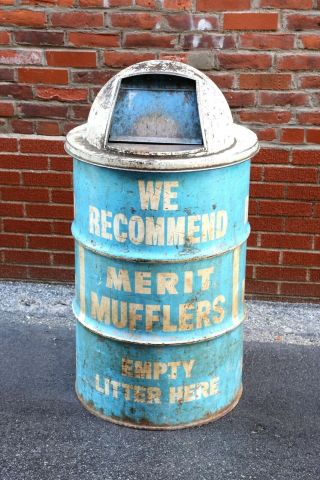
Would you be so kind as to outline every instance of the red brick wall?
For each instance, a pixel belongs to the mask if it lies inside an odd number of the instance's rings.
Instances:
[[[253,232],[249,240],[247,292],[257,297],[320,300],[320,190],[318,186],[320,157],[320,74],[320,22],[320,0],[21,0],[0,0],[0,208],[1,278],[64,281],[73,280],[73,244],[70,235],[70,221],[72,217],[71,162],[63,152],[63,136],[73,127],[85,121],[89,106],[100,88],[117,70],[137,61],[156,58],[175,59],[186,62],[206,72],[224,92],[232,108],[235,120],[247,125],[258,133],[263,148],[253,161],[251,190],[250,219]]]

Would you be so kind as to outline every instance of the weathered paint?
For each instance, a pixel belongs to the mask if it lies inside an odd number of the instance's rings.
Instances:
[[[105,419],[138,428],[178,428],[207,422],[227,413],[239,400],[242,389],[242,323],[246,314],[244,300],[246,241],[249,234],[248,209],[250,158],[235,161],[233,154],[225,165],[204,170],[204,165],[195,170],[181,171],[173,166],[158,171],[152,158],[152,169],[144,168],[150,159],[138,160],[118,152],[118,166],[108,164],[109,147],[100,152],[107,163],[90,161],[80,155],[82,146],[75,143],[74,147],[79,153],[74,160],[75,218],[72,229],[76,244],[76,295],[72,306],[77,319],[77,364],[76,389],[80,400],[90,411]],[[245,152],[254,148],[247,142]],[[189,162],[195,157],[184,153]],[[165,164],[167,156],[160,161]]]

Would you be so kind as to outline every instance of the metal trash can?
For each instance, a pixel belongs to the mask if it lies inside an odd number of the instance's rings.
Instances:
[[[77,322],[76,345],[76,392],[81,402],[88,410],[104,419],[127,426],[150,429],[173,429],[202,424],[223,416],[237,404],[242,392],[242,323],[246,315],[244,300],[246,241],[249,234],[248,203],[250,159],[258,150],[257,136],[246,128],[234,124],[229,107],[222,93],[208,77],[190,66],[170,61],[149,61],[136,64],[115,75],[101,90],[94,101],[86,124],[75,128],[67,135],[66,150],[74,159],[74,183],[75,217],[72,228],[76,244],[76,292],[73,307]]]

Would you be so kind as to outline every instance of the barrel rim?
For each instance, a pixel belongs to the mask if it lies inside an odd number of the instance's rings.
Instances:
[[[203,425],[217,420],[224,416],[234,409],[240,401],[243,391],[243,384],[241,383],[240,387],[236,394],[234,398],[229,404],[213,414],[202,419],[187,423],[183,424],[173,425],[153,425],[141,424],[123,420],[113,417],[107,416],[96,410],[84,401],[75,384],[75,392],[78,399],[82,406],[92,414],[103,420],[119,425],[119,426],[145,430],[175,430],[194,427]]]
[[[247,304],[243,303],[244,311],[243,315],[235,320],[232,320],[232,324],[228,327],[213,333],[189,339],[189,338],[171,340],[157,337],[157,331],[152,334],[148,333],[142,338],[140,330],[136,333],[125,330],[117,330],[117,335],[111,333],[109,334],[100,330],[87,322],[83,314],[75,312],[74,304],[75,298],[72,303],[72,309],[77,321],[82,326],[91,333],[100,337],[117,342],[124,343],[147,346],[152,346],[161,347],[200,343],[213,340],[227,334],[232,332],[241,326],[248,317],[248,309]],[[145,337],[151,338],[147,341]]]
[[[124,170],[158,172],[188,171],[205,170],[226,167],[247,160],[255,155],[260,148],[256,134],[248,128],[240,125],[234,124],[235,143],[231,148],[216,154],[211,154],[200,152],[181,152],[181,156],[173,155],[169,153],[158,155],[141,156],[107,150],[100,150],[89,143],[86,139],[87,123],[74,128],[68,133],[64,147],[66,152],[71,156],[81,161],[99,166],[113,169]]]
[[[146,264],[166,264],[187,263],[196,262],[212,258],[226,254],[232,251],[246,243],[249,236],[250,236],[251,230],[250,224],[246,224],[248,225],[248,231],[244,239],[232,245],[228,248],[224,250],[217,251],[213,253],[206,253],[209,251],[204,251],[201,255],[195,256],[187,256],[179,258],[157,258],[159,257],[151,258],[146,258],[145,252],[143,253],[143,257],[128,257],[124,255],[117,255],[113,254],[97,249],[86,243],[80,240],[74,233],[74,229],[72,228],[72,234],[75,241],[76,242],[81,245],[84,249],[94,253],[100,256],[122,261]],[[71,226],[73,227],[74,221]]]

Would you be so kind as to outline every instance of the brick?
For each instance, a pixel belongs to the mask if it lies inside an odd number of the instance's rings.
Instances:
[[[261,247],[270,248],[276,248],[297,249],[301,249],[303,250],[312,248],[312,242],[313,236],[311,235],[277,234],[273,234],[269,233],[260,235],[261,241]]]
[[[282,143],[295,144],[299,144],[304,143],[304,129],[298,128],[283,128],[282,130],[281,128],[280,140]]]
[[[267,166],[265,169],[265,180],[267,181],[297,183],[317,183],[317,168],[310,168],[294,167],[296,168],[288,167],[271,167]]]
[[[222,12],[227,11],[246,10],[250,8],[250,0],[197,0],[196,6],[197,10],[202,11],[214,12],[214,11],[218,12],[218,11]]]
[[[6,201],[10,201],[33,202],[49,202],[49,193],[47,189],[36,189],[38,188],[33,189],[28,187],[2,187],[1,190],[2,199]]]
[[[234,87],[235,83],[235,75],[228,73],[227,74],[223,73],[223,74],[218,73],[214,73],[212,74],[208,74],[209,78],[220,88],[225,89],[230,89]]]
[[[91,8],[102,8],[104,7],[104,3],[103,0],[80,0],[79,3],[80,7]]]
[[[114,74],[114,72],[108,72],[104,70],[86,70],[84,71],[76,71],[72,72],[72,80],[71,78],[72,83],[79,83],[99,85],[104,85]],[[80,107],[83,108],[83,106]]]
[[[320,88],[320,76],[318,75],[307,75],[305,76],[300,76],[298,80],[299,81],[299,85],[301,88],[312,89],[316,89]]]
[[[305,200],[320,200],[320,189],[318,186],[302,185],[288,185],[287,197],[288,199]]]
[[[50,253],[41,251],[42,252],[23,250],[11,250],[9,251],[5,251],[4,254],[5,262],[11,263],[24,264],[31,264],[50,265]]]
[[[279,280],[280,281],[284,280],[299,281],[306,281],[307,277],[307,268],[291,268],[268,266],[257,266],[255,270],[256,272],[256,278],[259,279]]]
[[[55,136],[60,135],[60,126],[58,122],[48,121],[38,121],[36,125],[36,133],[39,135],[50,135]]]
[[[74,50],[70,51],[60,50],[52,50],[46,52],[47,62],[49,66],[73,67],[86,68],[84,67],[91,68],[96,67],[96,52],[92,51],[84,50],[80,50],[76,51]]]
[[[2,10],[0,13],[0,23],[2,26],[9,25],[23,26],[32,27],[46,27],[46,16],[44,12],[32,10]]]
[[[320,23],[320,15],[294,14],[286,14],[286,20],[287,28],[290,30],[300,31],[319,29]]]
[[[14,71],[13,69],[5,68],[1,68],[0,66],[0,81],[14,81]],[[0,54],[1,56],[1,51]]]
[[[26,266],[8,265],[0,265],[0,278],[11,279],[17,279],[21,280],[22,279],[26,279],[28,276],[28,270]]]
[[[72,11],[74,12],[52,13],[51,16],[51,23],[53,27],[81,28],[90,28],[103,27],[104,21],[103,13],[99,12],[91,13],[83,11]]]
[[[86,101],[88,96],[88,90],[83,88],[68,88],[70,89],[65,88],[47,87],[37,87],[36,90],[35,97],[44,100],[49,100],[64,101],[73,102]]]
[[[62,268],[56,269],[58,268],[42,267],[32,267],[30,266],[28,270],[28,275],[30,279],[35,280],[39,280],[65,282],[74,282],[74,269]]]
[[[244,89],[265,90],[288,90],[291,86],[291,78],[292,78],[290,74],[280,74],[258,73],[240,73],[239,82],[240,88]]]
[[[185,52],[177,52],[175,53],[160,53],[159,58],[162,60],[167,60],[179,62],[188,63],[188,54]]]
[[[21,152],[26,153],[30,152],[31,153],[59,154],[64,153],[63,141],[59,140],[46,140],[38,138],[30,139],[20,138],[20,148]]]
[[[21,235],[4,233],[0,233],[0,246],[2,247],[6,247],[15,248],[13,247],[20,248],[24,248],[26,244],[25,236]]]
[[[287,218],[286,220],[285,231],[291,233],[291,232],[298,233],[305,233],[309,234],[316,233],[320,233],[320,224],[319,219],[310,218],[306,218],[302,217],[303,218]]]
[[[275,264],[275,265],[279,263],[280,254],[278,251],[266,250],[257,249],[257,250],[250,249],[248,252],[247,256],[248,260],[249,263],[262,264]]]
[[[163,0],[163,7],[164,9],[173,10],[188,10],[192,8],[192,0]]]
[[[68,205],[56,205],[26,204],[26,213],[27,217],[40,218],[62,219],[69,220],[73,220],[73,207]]]
[[[305,252],[285,251],[283,254],[283,264],[286,265],[291,265],[312,266],[320,266],[320,253]]]
[[[244,111],[240,112],[240,120],[242,121],[250,123],[272,124],[280,124],[287,123],[291,120],[292,113],[287,111]]]
[[[318,270],[310,270],[310,280],[313,282],[320,282],[320,269]]]
[[[313,4],[312,0],[260,0],[260,7],[264,8],[268,7],[272,7],[280,9],[294,9],[298,10],[301,9],[301,10],[305,9],[307,10],[312,9],[313,5]]]
[[[296,165],[320,165],[320,150],[294,150],[292,153],[292,163]],[[310,187],[308,186],[308,188],[312,188]]]
[[[127,28],[132,29],[133,24],[135,29],[151,30],[155,28],[160,24],[162,17],[160,14],[156,14],[147,12],[129,13],[122,12],[120,13],[110,13],[108,16],[109,21],[111,26],[117,28]],[[116,45],[108,45],[111,46],[118,46]]]
[[[145,32],[147,33],[129,33],[125,35],[124,42],[124,47],[144,47],[148,46],[150,48],[174,48],[177,43],[178,39],[176,35],[168,34],[156,34]]]
[[[190,34],[185,35],[181,46],[185,49],[194,49],[201,48],[212,49],[210,48],[218,49],[235,48],[235,40],[233,36],[229,35],[207,34],[203,34],[196,33]]]
[[[33,98],[33,94],[32,89],[30,86],[25,85],[13,84],[9,83],[7,84],[3,83],[1,86],[1,95],[8,97],[16,98],[17,99],[28,100]]]
[[[225,97],[227,100],[230,107],[254,106],[256,102],[256,98],[255,93],[251,92],[232,91],[234,92],[225,92]]]
[[[283,218],[271,217],[251,217],[250,221],[251,227],[253,231],[264,232],[280,232],[284,230],[284,220]]]
[[[312,284],[310,282],[306,283],[282,283],[280,292],[284,295],[299,296],[307,298],[311,298],[314,297],[318,299],[320,295],[320,284]]]
[[[3,117],[9,117],[14,115],[14,107],[12,103],[4,102],[0,101],[0,116]]]
[[[61,156],[57,157],[49,157],[50,161],[50,166],[51,170],[64,171],[68,171],[72,172],[73,169],[72,164],[72,160],[70,156]]]
[[[70,190],[53,190],[52,193],[52,202],[56,203],[60,203],[70,205],[74,204],[73,203],[73,192]]]
[[[287,216],[292,216],[296,217],[303,216],[312,216],[312,206],[310,203],[302,202],[278,201],[270,200],[259,200],[259,214],[264,215]]]
[[[281,70],[290,70],[294,71],[305,70],[316,70],[320,68],[320,54],[306,54],[302,55],[300,54],[290,55],[292,54],[277,58],[277,68]]]
[[[19,30],[14,32],[15,41],[19,44],[24,44],[38,46],[63,46],[64,42],[64,36],[63,32],[50,31],[46,29],[45,31],[31,30]]]
[[[51,84],[68,84],[68,70],[64,69],[57,69],[35,68],[18,68],[18,76],[19,82],[23,83],[40,84],[38,83]]]
[[[156,58],[154,53],[146,52],[145,53],[141,52],[137,53],[128,51],[128,52],[122,50],[120,51],[104,51],[104,62],[106,66],[117,68],[128,66],[138,62],[155,59]]]
[[[22,217],[23,215],[23,205],[20,203],[10,203],[8,202],[6,203],[2,201],[0,204],[0,215],[2,218],[7,217]]]
[[[226,30],[277,30],[278,26],[278,13],[259,13],[244,12],[240,13],[224,13],[224,21],[223,28]]]
[[[9,168],[17,170],[47,170],[48,166],[48,160],[46,156],[34,155],[24,155],[0,154],[0,168]]]
[[[9,33],[5,31],[0,31],[0,44],[4,45],[9,44],[10,44],[10,41],[11,37]]]
[[[59,188],[66,187],[71,187],[71,178],[70,174],[64,173],[57,173],[59,172],[54,173],[50,172],[46,173],[30,172],[23,172],[23,184],[33,186],[61,187]]]
[[[250,174],[251,180],[256,181],[260,181],[262,180],[263,168],[259,166],[254,165],[251,167],[251,171]]]
[[[263,282],[261,281],[257,282],[256,280],[252,280],[248,279],[246,282],[246,288],[248,292],[255,294],[275,295],[277,293],[278,289],[278,283],[269,281],[265,281]]]
[[[248,49],[276,50],[285,50],[292,49],[294,46],[295,36],[291,34],[275,34],[269,33],[265,34],[261,33],[245,33],[240,35],[239,39],[240,43],[240,47]]]
[[[20,49],[18,50],[0,50],[0,64],[19,65],[27,64],[31,64],[42,65],[42,54],[41,50],[34,50]]]
[[[88,46],[91,47],[108,47],[106,48],[114,47],[118,47],[119,45],[120,38],[119,34],[111,34],[107,33],[107,34],[100,33],[94,34],[95,33],[77,32],[68,32],[68,40],[69,44],[78,47]]]
[[[17,140],[16,138],[12,138],[0,137],[0,152],[14,152],[17,150],[18,144]]]
[[[95,7],[99,8],[100,7],[104,7],[104,1],[102,0],[80,0],[79,5],[81,6],[79,7],[91,8],[95,8]]]
[[[17,133],[30,134],[34,133],[34,122],[29,120],[12,119],[11,122],[11,127],[13,132]]]
[[[156,9],[156,1],[154,0],[135,0],[135,5],[138,6],[146,8],[155,9]]]
[[[263,92],[259,94],[260,105],[274,106],[272,105],[279,106],[283,106],[287,105],[294,106],[304,106],[308,105],[309,99],[308,95],[304,93],[300,92]]]
[[[270,54],[246,53],[220,53],[220,51],[217,55],[218,61],[219,59],[220,68],[225,69],[255,69],[259,70],[267,69],[271,66],[272,62],[272,58]]]
[[[259,141],[270,141],[270,142],[276,139],[277,137],[275,128],[266,128],[262,129],[255,129],[255,134],[256,132]]]
[[[53,256],[53,265],[72,266],[74,266],[75,261],[75,257],[73,253],[54,253]]]
[[[32,233],[32,234],[41,233],[51,233],[51,227],[50,223],[46,220],[46,221],[35,220],[27,219],[29,220],[15,219],[4,219],[3,222],[5,232]]]
[[[273,184],[257,183],[251,182],[250,187],[250,196],[253,198],[276,198],[274,199],[284,198],[285,196],[286,189],[284,184]]]
[[[306,131],[306,139],[308,143],[311,143],[320,144],[320,128],[316,129],[310,129]]]
[[[73,251],[74,247],[74,242],[72,237],[67,237],[43,236],[35,236],[29,237],[29,248],[34,249],[41,249],[52,250],[61,251],[59,250],[66,251]]]
[[[90,105],[76,105],[72,107],[72,112],[71,114],[72,118],[77,119],[86,120],[88,117],[90,109]]]
[[[48,166],[48,160],[47,156],[32,155],[10,154],[0,154],[0,168],[4,168],[22,170],[27,170],[25,169],[34,170],[47,170]]]
[[[132,4],[132,0],[108,0],[108,7],[110,8],[114,8],[119,7],[119,8],[131,6]]]
[[[194,30],[207,31],[218,30],[218,15],[192,15],[189,13],[178,13],[174,14],[169,14],[165,16],[165,20],[170,30],[187,32],[188,30],[192,31]]]
[[[51,6],[66,7],[70,7],[74,6],[75,0],[25,0],[19,1],[24,5],[29,5],[36,6],[34,5],[45,6]]]
[[[320,125],[320,113],[318,112],[311,111],[308,111],[304,112],[298,112],[297,115],[298,122],[301,124],[310,125]]]
[[[68,220],[68,222],[64,221],[56,221],[52,224],[53,232],[53,233],[61,235],[71,235],[71,224]]]
[[[306,49],[315,50],[319,50],[320,48],[320,39],[319,34],[317,35],[306,35],[300,36],[300,39],[304,48]]]
[[[63,105],[53,105],[33,104],[23,104],[18,107],[22,116],[31,117],[56,118],[64,119],[67,117],[68,107]]]

